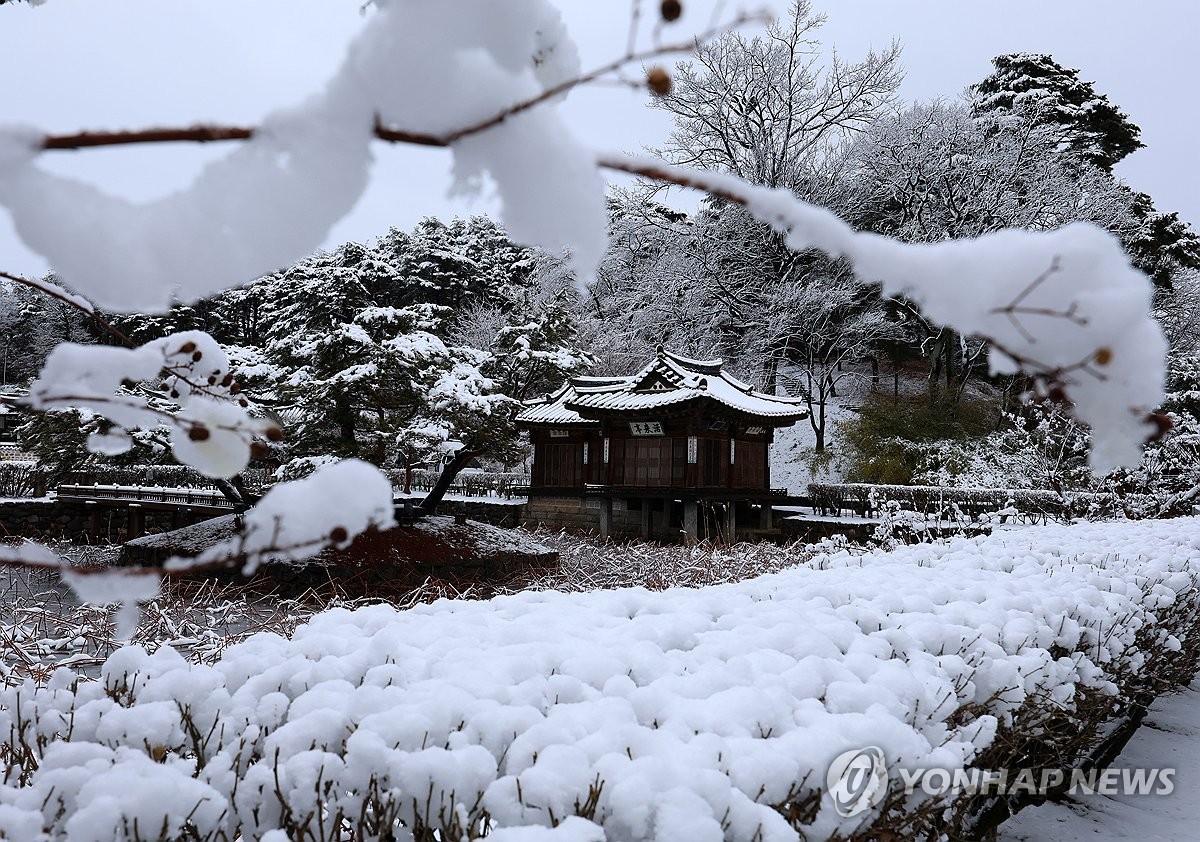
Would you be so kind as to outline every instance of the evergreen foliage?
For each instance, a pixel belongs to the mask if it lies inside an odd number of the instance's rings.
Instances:
[[[492,220],[478,217],[448,223],[426,218],[411,233],[393,229],[372,244],[346,243],[235,290],[154,316],[131,315],[111,319],[118,329],[139,344],[179,330],[204,329],[225,345],[240,392],[258,411],[278,417],[288,437],[261,454],[270,464],[298,460],[293,475],[329,456],[356,456],[387,468],[439,463],[455,450],[512,463],[521,459],[520,443],[511,419],[519,400],[559,387],[566,376],[591,364],[591,356],[575,349],[574,288],[559,263],[513,243]],[[8,361],[14,380],[34,377],[42,361],[22,332],[41,330],[58,339],[113,341],[113,337],[82,330],[81,315],[67,307],[62,315],[43,296],[20,287],[2,287],[0,314],[15,352]],[[98,429],[95,419],[53,414],[34,417],[19,431],[26,446],[53,467],[56,476],[102,458],[86,452],[87,437]],[[151,462],[168,457],[153,431],[136,431],[134,458]],[[485,312],[491,331],[468,333]]]
[[[1131,210],[1138,226],[1126,239],[1126,246],[1136,266],[1148,275],[1160,289],[1173,287],[1177,277],[1188,271],[1200,270],[1200,238],[1188,223],[1182,220],[1177,212],[1164,213],[1157,211],[1150,196],[1140,192],[1133,192]]]
[[[1140,139],[1140,130],[1123,111],[1114,105],[1089,82],[1080,79],[1079,70],[1062,67],[1048,54],[1014,53],[994,57],[995,71],[970,89],[976,114],[996,112],[1021,116],[1051,131],[1062,147],[1089,163],[1109,172],[1116,163],[1143,146]]]
[[[953,442],[966,442],[984,435],[996,427],[999,409],[994,401],[974,398],[957,401],[930,402],[925,395],[903,395],[898,397],[872,393],[857,415],[837,425],[848,461],[847,481],[901,485],[912,484],[926,463],[929,451]]]

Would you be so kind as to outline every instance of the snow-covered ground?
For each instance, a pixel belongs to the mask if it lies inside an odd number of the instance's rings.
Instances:
[[[1159,698],[1112,768],[1133,769],[1174,768],[1174,791],[1168,795],[1143,794],[1081,795],[1071,802],[1027,808],[1001,828],[997,842],[1089,842],[1127,840],[1139,842],[1179,842],[1200,837],[1200,679],[1185,690]]]
[[[991,744],[999,728],[1032,699],[1068,705],[1084,690],[1107,691],[1144,656],[1134,642],[1153,628],[1166,649],[1179,646],[1159,621],[1174,616],[1198,584],[1196,520],[1182,520],[1031,529],[860,555],[840,551],[808,559],[802,566],[745,582],[695,589],[523,593],[481,602],[443,601],[402,611],[386,605],[320,614],[288,639],[265,633],[231,648],[212,666],[190,665],[166,646],[151,656],[137,646],[116,652],[103,668],[104,681],[71,688],[72,676],[63,670],[44,688],[0,691],[0,731],[40,754],[38,768],[15,768],[0,789],[0,832],[26,839],[30,828],[88,828],[89,839],[113,838],[120,823],[136,817],[142,827],[177,827],[190,815],[198,838],[255,837],[303,816],[353,817],[387,808],[409,827],[433,826],[445,834],[489,820],[504,828],[549,827],[578,812],[588,817],[559,827],[555,841],[696,839],[797,840],[797,831],[784,818],[788,805],[815,797],[807,840],[852,831],[871,815],[842,818],[822,792],[829,760],[843,751],[877,744],[894,764],[958,769]]]

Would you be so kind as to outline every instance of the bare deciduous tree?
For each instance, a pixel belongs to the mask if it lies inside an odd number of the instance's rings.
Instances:
[[[698,47],[693,61],[679,64],[671,94],[655,102],[674,116],[677,124],[664,151],[671,160],[699,168],[729,172],[751,182],[771,187],[795,187],[803,180],[805,168],[825,154],[831,143],[850,132],[866,129],[892,99],[901,80],[900,47],[896,42],[880,53],[870,52],[861,62],[845,64],[835,53],[825,63],[816,36],[826,17],[813,12],[810,0],[793,0],[787,21],[771,24],[764,35],[748,38],[735,32]]]

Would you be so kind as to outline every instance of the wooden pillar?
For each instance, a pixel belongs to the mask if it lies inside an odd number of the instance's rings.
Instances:
[[[764,468],[764,485],[766,490],[770,491],[771,485],[770,451],[773,438],[773,429],[768,428],[764,440],[763,450]]]
[[[89,515],[88,538],[93,541],[97,541],[101,540],[103,527],[101,510],[95,501],[88,500],[86,504]]]
[[[733,543],[736,539],[736,530],[737,526],[736,517],[736,506],[735,501],[731,500],[726,503],[726,533],[728,542]]]
[[[145,527],[145,521],[144,512],[140,505],[136,504],[131,504],[128,509],[128,539],[132,540],[139,537],[143,534]]]
[[[731,490],[734,486],[734,474],[736,469],[735,465],[736,443],[734,436],[732,423],[730,424],[727,445],[727,452],[724,456],[727,468],[726,487]]]
[[[600,498],[599,527],[599,534],[602,539],[607,539],[611,536],[612,528],[612,497],[605,496]]]
[[[769,530],[773,528],[773,510],[770,502],[765,502],[762,507],[761,520],[761,528],[765,530]]]
[[[683,503],[684,508],[683,513],[683,529],[686,539],[690,542],[694,542],[698,540],[699,512],[699,502],[696,500],[688,500]]]
[[[652,522],[652,509],[651,511],[652,501],[648,498],[642,498],[641,503],[641,516],[640,531],[642,538],[647,539],[651,538]]]

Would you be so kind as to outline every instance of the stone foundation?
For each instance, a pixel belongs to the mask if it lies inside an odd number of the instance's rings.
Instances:
[[[578,497],[536,497],[524,502],[445,500],[438,506],[438,514],[461,517],[505,528],[521,525],[586,534],[604,534],[615,540],[652,540],[678,543],[690,531],[700,540],[729,540],[728,510],[724,504],[698,504],[690,515],[689,504],[667,498],[611,498]],[[216,517],[211,513],[100,505],[50,499],[0,502],[0,534],[43,540],[64,540],[101,544],[121,544],[140,536],[166,532]],[[736,506],[736,533],[741,538],[769,538],[778,536],[763,530],[761,510],[743,503]]]
[[[131,507],[103,506],[41,498],[36,500],[0,502],[0,533],[43,541],[60,540],[98,544],[120,544],[140,535],[164,532],[211,518],[212,514],[176,510],[170,511]]]
[[[496,526],[511,528],[522,524],[522,513],[525,505],[522,501],[512,502],[496,498],[496,502],[467,500],[443,500],[438,504],[437,513],[443,515],[464,516],[469,519]],[[414,498],[414,506],[420,499]]]
[[[679,542],[690,532],[699,540],[728,540],[732,530],[739,538],[764,538],[779,537],[770,518],[763,517],[763,509],[744,503],[736,503],[733,530],[730,527],[728,506],[723,503],[690,503],[663,498],[535,497],[524,506],[521,523],[527,527],[541,526],[554,530],[605,535],[616,540],[647,539],[668,542]],[[689,514],[689,505],[696,507]]]

